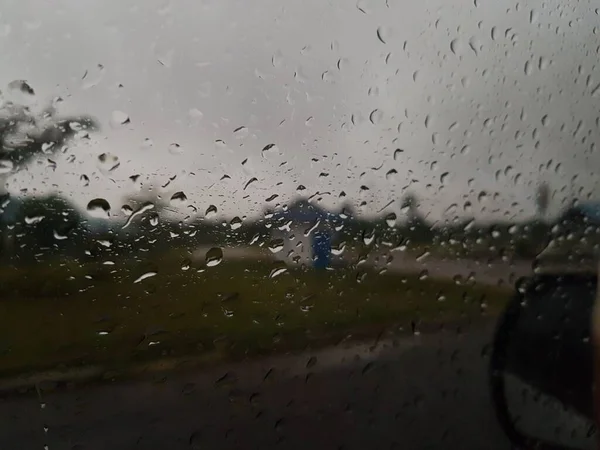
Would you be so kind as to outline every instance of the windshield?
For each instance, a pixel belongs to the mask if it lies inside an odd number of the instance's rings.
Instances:
[[[533,276],[543,255],[561,270],[586,264],[598,246],[598,134],[597,11],[593,2],[452,0],[400,1],[151,0],[5,0],[0,17],[0,389],[7,401],[0,406],[8,424],[0,433],[0,448],[41,448],[504,448],[509,442],[495,418],[487,374],[495,327],[514,295],[518,279]]]

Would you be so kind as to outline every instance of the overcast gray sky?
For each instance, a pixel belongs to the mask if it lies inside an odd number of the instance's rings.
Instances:
[[[212,203],[226,216],[259,214],[272,194],[280,195],[269,206],[287,202],[303,184],[306,196],[322,191],[325,206],[338,207],[342,190],[353,203],[367,201],[362,213],[373,214],[394,200],[386,210],[400,214],[400,198],[409,190],[419,195],[423,209],[436,219],[475,214],[477,218],[524,218],[534,214],[534,186],[545,180],[557,192],[551,207],[556,212],[568,199],[597,194],[599,86],[597,16],[591,2],[484,0],[369,1],[193,0],[4,0],[0,16],[0,85],[26,78],[36,91],[35,101],[40,108],[57,96],[63,97],[59,112],[94,114],[103,126],[90,143],[76,145],[55,159],[58,167],[50,172],[44,159],[9,179],[10,191],[27,188],[29,193],[59,191],[81,205],[98,196],[107,197],[117,217],[123,199],[137,188],[128,178],[137,173],[142,184],[173,182],[160,191],[169,198],[174,191],[185,191],[189,203],[202,212]],[[96,156],[109,152],[119,159],[120,166],[108,174]],[[80,182],[82,173],[91,179],[87,187]],[[131,119],[129,124],[118,124],[124,113]],[[267,144],[276,144],[270,152],[260,152]],[[254,176],[258,180],[243,188]]]

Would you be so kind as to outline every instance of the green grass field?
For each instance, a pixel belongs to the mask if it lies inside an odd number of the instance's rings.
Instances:
[[[146,262],[116,261],[111,265],[92,263],[81,266],[73,262],[24,268],[1,268],[0,276],[0,377],[53,369],[66,369],[96,365],[117,369],[158,358],[183,358],[213,353],[220,359],[235,358],[321,345],[340,339],[359,330],[376,332],[386,327],[401,326],[409,329],[412,321],[419,323],[448,321],[466,317],[479,318],[484,308],[490,315],[498,311],[507,300],[510,291],[492,287],[460,286],[452,282],[364,271],[342,268],[324,272],[294,269],[272,278],[273,263],[230,261],[198,272],[199,266],[183,270],[180,256],[166,255]],[[157,274],[134,284],[141,275],[149,272]]]

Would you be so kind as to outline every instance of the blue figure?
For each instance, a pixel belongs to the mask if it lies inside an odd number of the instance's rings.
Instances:
[[[313,267],[316,269],[326,269],[330,264],[331,238],[330,234],[325,231],[315,231],[312,241],[313,259]]]

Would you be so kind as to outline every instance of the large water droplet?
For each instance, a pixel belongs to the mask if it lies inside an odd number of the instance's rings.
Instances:
[[[157,275],[157,272],[151,271],[145,273],[140,276],[133,282],[134,284],[139,283],[145,279],[153,277]]]
[[[364,244],[367,245],[367,246],[372,244],[375,238],[375,237],[374,233],[365,231],[362,236]]]
[[[450,48],[453,54],[456,54],[462,51],[462,45],[459,39],[453,39],[450,43]]]
[[[251,179],[246,182],[243,189],[245,190],[253,183],[258,181],[259,180],[255,177],[252,177]]]
[[[8,85],[8,89],[11,90],[16,90],[29,95],[35,95],[35,91],[33,89],[28,83],[26,80],[12,80]]]
[[[27,215],[24,220],[27,225],[33,225],[41,222],[45,217],[46,216],[40,215],[31,216]]]
[[[221,248],[217,247],[213,247],[207,251],[205,256],[206,266],[209,267],[213,267],[221,263],[223,259],[223,252]]]
[[[110,214],[110,205],[106,199],[102,198],[97,198],[90,201],[87,206],[87,210],[89,214],[93,217],[100,218],[108,218]]]
[[[375,109],[370,113],[369,118],[370,122],[375,125],[379,123],[381,120],[383,116],[383,112],[378,109]]]
[[[269,278],[274,278],[283,274],[287,272],[287,268],[285,267],[278,267],[273,269],[272,269],[269,275]]]
[[[268,154],[273,153],[277,153],[278,151],[278,147],[273,143],[267,145],[262,149],[261,153],[262,157],[264,157],[266,158]]]
[[[270,242],[268,246],[269,250],[273,253],[276,253],[284,249],[284,243],[283,239],[275,239]]]
[[[242,219],[237,216],[230,221],[230,226],[232,230],[234,230],[239,229],[242,225]]]
[[[208,219],[215,217],[218,211],[217,207],[214,205],[209,205],[205,212],[205,218]]]
[[[395,227],[397,218],[396,214],[392,212],[393,213],[389,213],[385,218],[386,224],[389,226],[387,227],[393,228]]]
[[[58,230],[53,230],[53,235],[54,239],[59,240],[64,240],[68,239],[68,231],[71,231],[67,229],[67,230],[60,231]]]
[[[184,192],[180,191],[178,191],[171,196],[170,200],[170,204],[174,206],[180,206],[184,205],[187,201],[187,197]]]
[[[383,26],[381,26],[377,28],[377,36],[380,42],[381,42],[386,45],[388,38],[389,40],[390,31],[387,27]]]

